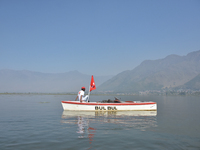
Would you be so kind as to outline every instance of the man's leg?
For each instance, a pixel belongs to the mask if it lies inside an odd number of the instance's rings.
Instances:
[[[83,101],[87,101],[88,99],[88,95],[84,96],[82,99]]]

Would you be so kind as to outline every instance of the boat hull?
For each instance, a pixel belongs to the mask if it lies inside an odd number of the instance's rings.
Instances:
[[[110,103],[92,102],[88,103],[84,102],[81,103],[76,101],[62,101],[61,103],[63,107],[64,110],[82,111],[150,111],[157,110],[157,103],[153,102],[142,102],[138,101],[118,103]]]

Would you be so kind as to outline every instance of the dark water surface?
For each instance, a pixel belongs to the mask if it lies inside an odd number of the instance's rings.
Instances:
[[[117,96],[124,100],[155,101],[158,105],[158,111],[149,112],[151,111],[145,112],[141,111],[137,112],[79,112],[63,111],[61,104],[61,100],[74,100],[76,96],[64,95],[0,95],[0,150],[8,149],[17,150],[54,149],[58,150],[77,149],[94,149],[98,150],[107,149],[137,149],[141,150],[152,149],[164,149],[169,150],[177,149],[200,150],[200,97],[190,96]],[[113,96],[90,96],[90,101],[98,101],[110,98],[114,100]]]

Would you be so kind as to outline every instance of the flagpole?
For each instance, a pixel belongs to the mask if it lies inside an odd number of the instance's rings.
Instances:
[[[96,88],[93,76],[92,74],[91,81],[91,82],[89,86],[88,98],[87,102],[88,102],[90,94],[91,89],[92,90],[95,90]]]
[[[90,86],[89,84],[89,89],[87,102],[89,101],[90,90]]]

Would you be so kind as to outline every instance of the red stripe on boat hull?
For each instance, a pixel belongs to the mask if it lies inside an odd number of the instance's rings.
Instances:
[[[86,103],[75,102],[69,101],[62,101],[62,103],[72,104],[81,105],[101,105],[105,106],[109,105],[107,106],[113,105],[117,106],[118,105],[149,105],[156,104],[156,102],[133,102],[119,103],[95,103],[97,102],[93,103],[94,102]]]

